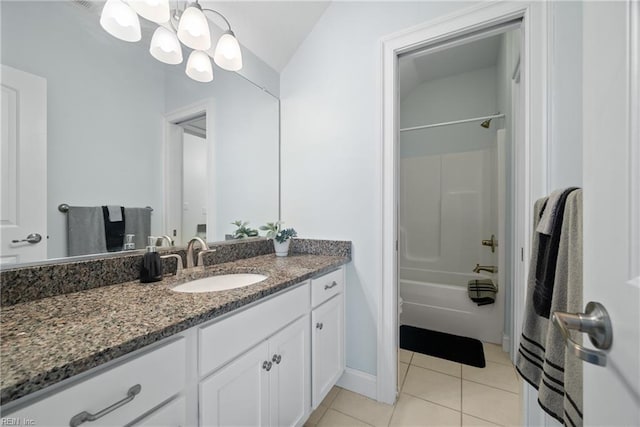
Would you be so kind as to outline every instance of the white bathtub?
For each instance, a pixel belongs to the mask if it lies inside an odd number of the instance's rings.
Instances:
[[[497,277],[474,274],[444,272],[405,268],[400,268],[400,275],[399,286],[400,296],[403,300],[400,318],[400,324],[408,325],[477,339],[502,345],[504,324],[504,291],[499,288],[495,304],[478,306],[469,299],[467,291],[467,282],[474,279],[490,277],[495,283]]]

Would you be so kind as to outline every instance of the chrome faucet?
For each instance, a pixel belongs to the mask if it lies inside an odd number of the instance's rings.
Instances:
[[[169,235],[162,235],[157,238],[156,245],[157,246],[161,247],[164,240],[165,241],[167,242],[169,247],[172,247],[174,242],[172,240]]]
[[[498,267],[496,266],[481,266],[478,264],[477,263],[475,267],[473,270],[474,273],[479,273],[480,271],[484,271],[495,274],[496,273],[498,272]]]
[[[202,251],[210,251],[210,250],[206,242],[202,238],[198,237],[194,237],[188,242],[187,249],[187,257],[186,255],[187,263],[187,268],[194,268],[194,253],[193,255],[194,247],[194,243],[199,243],[201,247]],[[199,264],[203,258],[198,257]]]
[[[175,276],[177,277],[181,276],[184,267],[183,266],[183,261],[181,256],[177,254],[166,254],[168,255],[163,255],[160,257],[161,259],[176,258],[177,262],[177,267]]]

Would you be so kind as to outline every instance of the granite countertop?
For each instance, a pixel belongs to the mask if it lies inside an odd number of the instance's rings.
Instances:
[[[349,257],[303,254],[280,258],[270,254],[210,266],[204,271],[177,279],[173,275],[160,282],[145,284],[135,281],[86,290],[3,307],[0,313],[0,350],[2,357],[0,364],[0,403],[5,404],[199,324],[217,317],[317,275],[330,271],[348,262]],[[170,291],[176,285],[193,279],[224,273],[260,273],[269,276],[266,280],[246,287],[225,291],[192,294]]]

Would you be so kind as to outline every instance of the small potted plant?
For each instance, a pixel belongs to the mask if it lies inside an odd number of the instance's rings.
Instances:
[[[234,232],[233,237],[236,239],[240,239],[250,237],[258,237],[258,230],[252,229],[246,226],[250,223],[248,222],[243,222],[240,220],[230,223],[238,228]]]
[[[291,238],[297,237],[297,233],[294,228],[283,229],[281,228],[282,222],[278,221],[273,223],[268,223],[265,225],[260,227],[260,230],[267,231],[265,236],[268,238],[273,239],[274,247],[276,256],[280,256],[283,257],[288,255]]]

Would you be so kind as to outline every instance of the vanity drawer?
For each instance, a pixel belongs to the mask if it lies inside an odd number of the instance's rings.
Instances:
[[[85,411],[91,414],[95,414],[110,406],[127,398],[128,391],[136,385],[140,385],[139,393],[127,402],[96,420],[91,422],[86,421],[80,424],[95,426],[104,426],[123,425],[131,422],[179,392],[186,386],[186,340],[181,338],[172,342],[126,361],[101,373],[97,373],[89,378],[48,395],[40,400],[15,412],[11,413],[10,417],[33,420],[33,425],[70,425],[70,420],[76,415]]]
[[[311,280],[311,303],[312,307],[316,307],[333,296],[344,291],[344,267],[337,270]]]
[[[249,308],[224,318],[214,323],[199,329],[199,374],[201,378],[212,372],[296,319],[309,312],[309,282],[305,282],[300,286],[285,292]]]

